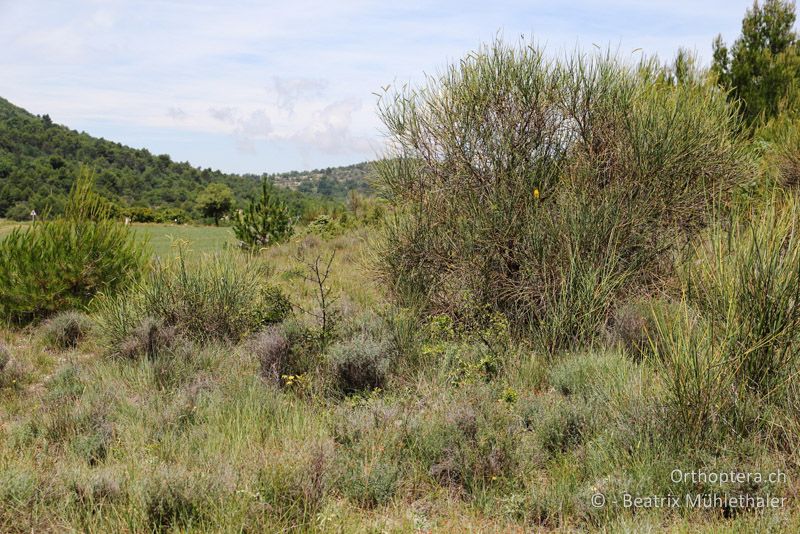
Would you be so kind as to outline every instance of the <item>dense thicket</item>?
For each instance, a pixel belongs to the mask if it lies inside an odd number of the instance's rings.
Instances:
[[[383,270],[402,300],[459,316],[487,306],[507,314],[518,325],[529,325],[547,348],[558,349],[592,337],[604,322],[616,298],[648,287],[670,272],[669,252],[703,226],[714,199],[729,191],[749,174],[749,163],[737,134],[738,114],[720,89],[697,73],[683,75],[680,81],[653,62],[630,66],[606,55],[572,57],[560,62],[549,62],[536,47],[510,47],[497,43],[465,58],[420,89],[405,89],[383,101],[381,112],[394,144],[390,157],[380,163],[381,181],[401,211],[396,221],[388,227]]]
[[[249,198],[259,196],[260,182],[257,176],[228,174],[216,170],[195,168],[188,163],[173,162],[168,155],[155,155],[144,149],[133,149],[118,143],[96,138],[53,123],[48,116],[37,117],[0,98],[0,217],[26,219],[33,208],[40,212],[48,208],[55,214],[62,212],[70,187],[82,163],[94,170],[98,191],[123,207],[139,207],[163,211],[172,210],[161,218],[167,220],[201,216],[196,203],[197,196],[210,183],[220,183],[232,188],[237,205],[245,205]],[[274,183],[292,187],[276,189],[275,194],[283,198],[295,215],[319,212],[330,206],[331,200],[344,198],[350,189],[367,189],[365,164],[343,168],[341,176],[338,169],[266,176]],[[159,214],[130,210],[135,218],[151,219]]]

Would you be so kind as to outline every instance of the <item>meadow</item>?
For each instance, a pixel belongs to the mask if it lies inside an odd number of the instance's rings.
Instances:
[[[230,227],[222,227],[145,223],[133,223],[132,227],[136,233],[138,239],[149,244],[155,257],[170,257],[173,253],[175,246],[181,242],[187,244],[192,252],[201,253],[221,252],[228,247],[237,245]],[[0,219],[0,240],[15,228],[30,224]]]
[[[11,221],[0,219],[0,238],[4,237],[5,235],[9,233],[15,228],[21,224],[15,221]]]
[[[150,246],[155,256],[164,258],[172,256],[178,243],[185,243],[193,254],[223,252],[229,247],[236,247],[237,243],[232,230],[228,227],[154,224],[140,224],[134,223],[132,227],[141,241],[146,241]]]

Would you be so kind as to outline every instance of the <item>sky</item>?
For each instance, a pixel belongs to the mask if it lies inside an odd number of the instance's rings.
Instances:
[[[498,36],[513,44],[522,36],[541,45],[553,58],[575,49],[590,50],[592,46],[609,47],[634,60],[642,53],[671,59],[680,46],[694,51],[702,63],[710,63],[712,39],[719,33],[729,43],[739,34],[742,18],[752,0],[712,0],[498,1],[336,0],[319,1],[103,0],[0,0],[0,96],[36,114],[49,114],[54,121],[74,129],[204,167],[239,173],[277,172],[338,166],[373,159],[381,154],[386,136],[376,112],[377,94],[388,86],[415,84]]]

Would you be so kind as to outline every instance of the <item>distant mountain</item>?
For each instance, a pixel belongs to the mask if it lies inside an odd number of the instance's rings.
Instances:
[[[374,177],[374,170],[371,162],[361,162],[353,165],[321,169],[317,169],[310,171],[294,171],[283,173],[265,175],[277,185],[306,193],[315,193],[328,198],[345,198],[349,191],[353,190],[369,195],[372,191],[370,184]]]
[[[197,168],[185,162],[175,162],[167,155],[155,155],[144,149],[135,149],[53,123],[48,115],[36,116],[0,97],[0,218],[22,218],[33,209],[40,211],[47,209],[58,212],[62,209],[66,195],[82,164],[87,165],[94,170],[99,191],[123,207],[176,208],[195,214],[195,198],[207,184],[214,182],[224,183],[232,189],[239,204],[258,194],[260,176],[229,174],[217,170]],[[302,211],[305,203],[317,203],[344,198],[349,190],[369,191],[366,181],[370,166],[367,162],[346,167],[310,171],[263,175],[278,186],[295,211]]]

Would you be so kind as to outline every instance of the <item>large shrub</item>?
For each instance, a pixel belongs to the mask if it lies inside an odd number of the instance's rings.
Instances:
[[[109,218],[110,204],[92,191],[93,180],[89,172],[84,172],[75,183],[69,197],[64,216],[50,221],[38,222],[27,228],[17,228],[0,243],[0,318],[20,324],[44,318],[59,311],[84,307],[100,292],[113,294],[140,276],[146,261],[145,252],[129,228]]]
[[[381,114],[392,140],[389,156],[377,166],[386,193],[400,210],[387,226],[381,267],[386,279],[402,301],[456,315],[466,306],[487,305],[506,314],[516,326],[529,326],[545,347],[554,350],[591,338],[605,320],[616,298],[658,281],[669,271],[669,254],[675,244],[694,234],[704,224],[713,199],[730,191],[751,167],[737,133],[738,116],[721,91],[697,73],[685,73],[678,82],[653,61],[629,66],[608,55],[576,56],[561,62],[549,62],[535,46],[512,48],[498,43],[466,57],[418,89],[405,88],[381,101]]]

